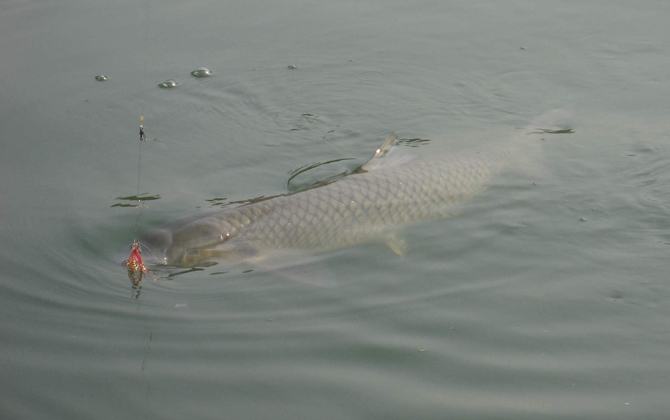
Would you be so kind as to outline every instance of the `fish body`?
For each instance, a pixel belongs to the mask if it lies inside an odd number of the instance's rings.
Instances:
[[[159,263],[173,266],[190,267],[200,265],[212,259],[234,261],[252,260],[282,250],[318,252],[374,241],[386,241],[396,253],[402,253],[402,248],[394,236],[399,227],[415,222],[434,220],[459,214],[459,205],[484,189],[493,176],[501,171],[512,156],[526,150],[518,141],[440,158],[408,158],[394,136],[390,136],[367,163],[356,172],[308,189],[258,200],[233,208],[218,209],[175,221],[147,232],[139,241]],[[520,136],[522,145],[531,141],[525,133]]]

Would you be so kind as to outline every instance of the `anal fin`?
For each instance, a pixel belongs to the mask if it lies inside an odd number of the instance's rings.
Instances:
[[[393,252],[397,255],[401,257],[405,255],[407,247],[405,240],[397,237],[394,233],[386,238],[386,243]]]
[[[264,271],[270,272],[278,276],[288,280],[313,286],[324,288],[337,288],[338,284],[337,279],[334,274],[325,263],[324,257],[320,257],[297,250],[280,250],[248,260],[247,263],[252,265]]]

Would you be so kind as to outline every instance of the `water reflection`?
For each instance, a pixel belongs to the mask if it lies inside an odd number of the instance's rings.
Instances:
[[[124,196],[116,197],[115,200],[130,201],[137,202],[137,204],[123,203],[115,203],[109,207],[138,207],[142,201],[151,201],[161,199],[161,197],[159,194],[153,195],[148,195],[148,193],[137,194],[139,195]]]
[[[341,158],[323,162],[319,162],[297,168],[289,172],[290,177],[287,181],[287,189],[291,192],[298,191],[305,188],[315,187],[320,185],[324,185],[335,180],[334,178],[338,179],[342,176],[346,175],[348,172],[346,171],[324,179],[319,180],[307,186],[293,186],[291,182],[300,175],[317,168],[326,165],[349,160],[354,160],[354,158]]]
[[[429,139],[415,138],[411,138],[413,139],[399,139],[399,143],[405,145],[409,147],[419,147],[425,145],[426,145],[432,141]]]

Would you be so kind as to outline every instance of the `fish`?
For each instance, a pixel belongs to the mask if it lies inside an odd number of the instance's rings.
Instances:
[[[450,154],[446,156],[421,158],[411,155],[395,135],[389,135],[369,160],[351,173],[330,179],[304,190],[253,200],[238,206],[207,211],[174,221],[148,231],[140,239],[143,248],[149,250],[150,257],[145,257],[145,261],[176,267],[206,266],[220,261],[261,263],[271,255],[313,254],[366,243],[384,242],[398,255],[405,255],[406,246],[397,234],[402,228],[415,223],[447,218],[461,213],[461,206],[486,189],[491,180],[509,166],[513,158],[530,150],[529,143],[539,143],[538,134],[573,132],[564,126],[548,125],[541,126],[516,136],[516,141],[494,143],[490,146]]]

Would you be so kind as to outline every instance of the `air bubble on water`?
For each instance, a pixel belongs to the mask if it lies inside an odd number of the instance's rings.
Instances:
[[[105,75],[99,75],[95,76],[95,79],[100,82],[107,81],[108,79],[109,78]]]
[[[213,74],[211,70],[210,70],[205,67],[199,67],[199,68],[191,72],[191,75],[195,77],[209,77]]]
[[[177,82],[173,79],[169,79],[164,82],[160,83],[158,86],[162,88],[173,88],[177,86]]]

